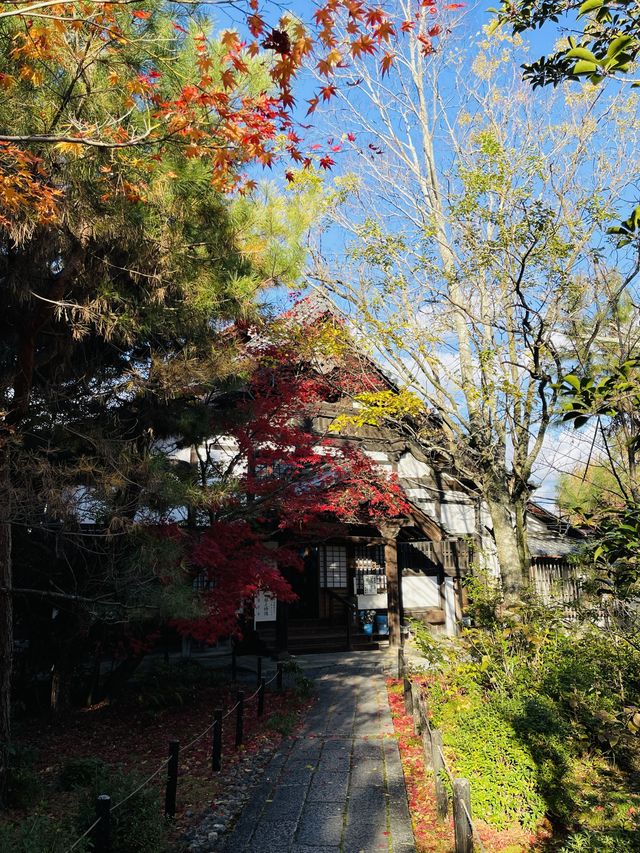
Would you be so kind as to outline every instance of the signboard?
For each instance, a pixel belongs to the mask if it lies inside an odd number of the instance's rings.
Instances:
[[[271,593],[263,591],[258,591],[255,596],[254,605],[254,625],[259,622],[276,621],[277,615],[277,599]]]
[[[364,587],[364,595],[374,595],[378,593],[378,575],[366,575],[366,573],[363,577]]]

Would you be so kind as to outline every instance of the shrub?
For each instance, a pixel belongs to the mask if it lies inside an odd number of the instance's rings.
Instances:
[[[444,745],[453,756],[456,775],[466,778],[471,782],[473,814],[500,830],[516,824],[533,830],[545,814],[545,801],[538,789],[537,766],[529,750],[523,745],[499,702],[483,700],[480,696],[464,696],[444,706],[441,721]]]
[[[26,747],[18,746],[13,746],[9,748],[7,783],[7,800],[10,806],[17,808],[27,808],[39,800],[42,790],[40,778],[35,769],[36,754],[34,750]]]
[[[297,718],[294,712],[285,713],[277,712],[271,715],[267,722],[267,727],[272,730],[284,736],[288,736],[292,731],[296,723]]]
[[[559,849],[557,853],[636,853],[640,848],[640,831],[622,830],[615,830],[611,832],[604,832],[586,831],[573,834]]]
[[[0,825],[0,850],[4,853],[66,853],[78,836],[73,829],[68,826],[44,816],[35,816],[24,821],[19,825]],[[84,853],[89,849],[88,842],[82,842],[74,849],[74,853]]]
[[[298,698],[303,700],[308,698],[312,695],[313,689],[313,681],[305,676],[298,663],[295,660],[291,659],[284,664],[283,671],[288,675],[293,675],[293,691]]]
[[[133,686],[137,704],[148,709],[159,710],[165,708],[185,705],[189,700],[194,700],[203,688],[215,685],[220,678],[218,674],[204,667],[196,661],[184,660],[167,664],[161,662],[155,663],[151,669],[137,678]]]
[[[108,777],[108,768],[102,760],[96,757],[91,757],[87,758],[76,758],[68,760],[64,765],[61,772],[60,779],[61,787],[65,790],[73,790],[78,788],[91,787],[96,787],[101,783],[106,781]]]
[[[122,806],[112,812],[112,853],[158,853],[166,849],[165,825],[161,809],[160,796],[156,788],[149,784],[136,792],[142,780],[133,774],[111,773],[85,791],[85,796],[81,799],[77,819],[78,835],[95,820],[95,798],[100,794],[110,794],[113,806],[130,796]]]
[[[572,826],[580,830],[564,843],[563,853],[640,850],[634,816],[640,812],[640,798],[634,778],[640,765],[637,721],[640,714],[640,652],[632,636],[626,643],[621,626],[610,632],[586,622],[566,626],[556,608],[546,608],[532,598],[507,613],[493,612],[489,600],[482,616],[491,628],[466,630],[455,644],[456,655],[438,659],[437,643],[428,636],[422,645],[428,660],[441,662],[428,678],[430,705],[437,725],[442,726],[444,742],[455,752],[455,771],[471,780],[475,812],[499,829],[515,818],[528,829],[545,813],[564,831]]]

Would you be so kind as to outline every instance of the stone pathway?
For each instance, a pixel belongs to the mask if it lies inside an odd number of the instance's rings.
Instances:
[[[388,704],[384,676],[384,659],[370,652],[343,659],[336,655],[331,667],[315,679],[319,698],[309,714],[302,732],[274,757],[224,848],[224,853],[376,853],[415,853],[415,849],[402,769]]]

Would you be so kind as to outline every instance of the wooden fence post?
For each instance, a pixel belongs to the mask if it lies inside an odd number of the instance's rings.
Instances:
[[[413,716],[413,722],[414,732],[416,735],[420,734],[423,725],[421,713],[420,694],[419,688],[415,682],[411,681],[410,685]]]
[[[264,708],[265,686],[266,682],[264,676],[260,680],[260,685],[258,693],[257,716],[260,717],[264,714]]]
[[[411,688],[411,683],[408,677],[405,674],[403,681],[404,697],[404,701],[405,713],[410,716],[413,714],[413,700]]]
[[[219,772],[221,768],[222,738],[222,726],[223,714],[222,709],[216,709],[214,713],[214,723],[212,735],[212,772]]]
[[[97,797],[95,806],[96,816],[99,820],[94,830],[94,849],[95,853],[110,853],[111,849],[111,797],[107,795],[103,794]]]
[[[465,779],[455,779],[453,783],[453,812],[455,836],[455,853],[473,853],[473,829],[471,823],[471,814],[470,783]]]
[[[277,689],[280,693],[283,689],[283,664],[280,660],[277,664],[277,679],[276,683]]]
[[[422,732],[422,738],[425,767],[428,770],[433,770],[432,749],[431,730],[427,727],[425,727]]]
[[[231,655],[231,680],[235,683],[237,679],[237,661],[236,648],[235,641],[232,640]]]
[[[237,695],[236,725],[235,740],[235,744],[236,748],[242,745],[243,737],[244,702],[244,693],[240,690]]]
[[[262,668],[263,660],[261,656],[257,657],[256,685],[259,686],[261,682],[262,676]]]
[[[167,777],[165,803],[165,817],[171,819],[175,818],[176,808],[176,797],[177,791],[178,769],[179,741],[173,740],[169,742],[169,761],[167,767]]]
[[[442,773],[444,770],[444,764],[442,758],[442,736],[440,731],[436,729],[431,731],[432,762],[435,784],[435,792],[438,816],[441,821],[446,819],[448,803],[447,793],[442,780]]]
[[[404,652],[401,646],[398,649],[398,680],[404,678],[405,672],[405,665]]]

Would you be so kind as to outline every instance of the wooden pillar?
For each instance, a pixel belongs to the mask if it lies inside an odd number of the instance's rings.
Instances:
[[[402,642],[401,631],[402,609],[402,598],[401,573],[398,566],[397,537],[400,528],[399,524],[383,523],[379,527],[384,540],[385,567],[387,582],[388,606],[389,642],[391,647],[399,647]]]
[[[278,600],[276,612],[276,653],[279,655],[286,655],[288,652],[288,603]]]

